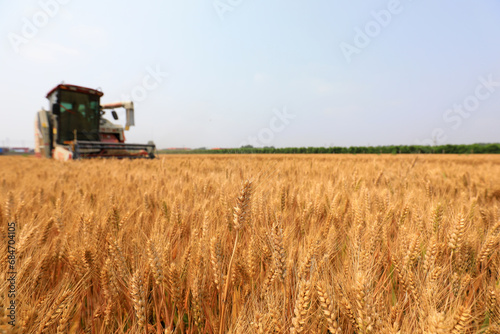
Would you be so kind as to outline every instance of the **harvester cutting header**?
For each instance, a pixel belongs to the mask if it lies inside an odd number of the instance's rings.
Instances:
[[[100,105],[100,98],[104,95],[101,91],[74,85],[60,84],[51,90],[46,96],[49,101],[49,110],[40,110],[35,121],[35,151],[37,155],[64,161],[74,159],[99,157],[104,158],[114,157],[119,158],[155,158],[155,146],[151,141],[147,144],[133,144],[125,143],[124,130],[129,130],[129,126],[134,126],[134,109],[133,102],[119,102]],[[126,111],[126,122],[125,127],[113,123],[103,117],[106,110],[123,107]],[[117,113],[113,109],[111,113],[114,119],[118,119]]]

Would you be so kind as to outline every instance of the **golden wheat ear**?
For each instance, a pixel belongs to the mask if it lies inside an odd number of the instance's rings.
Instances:
[[[231,279],[232,269],[240,235],[240,231],[244,226],[244,225],[247,220],[247,216],[250,211],[249,206],[251,198],[252,182],[246,179],[240,191],[240,195],[238,196],[234,210],[234,217],[233,222],[236,235],[234,242],[233,250],[229,262],[226,277],[226,281],[222,297],[222,304],[219,333],[222,334],[225,329],[225,319],[228,297],[229,286]]]

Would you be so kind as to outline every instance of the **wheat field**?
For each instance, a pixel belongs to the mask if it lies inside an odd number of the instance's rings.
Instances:
[[[108,160],[73,161],[65,163],[28,157],[0,157],[0,232],[2,251],[0,330],[6,333],[427,333],[500,333],[500,208],[500,156],[487,155],[447,156],[419,155],[226,155],[222,156],[176,155],[150,161]],[[15,327],[9,321],[10,289],[8,269],[15,268]],[[10,234],[9,223],[15,223],[15,253],[9,252]]]

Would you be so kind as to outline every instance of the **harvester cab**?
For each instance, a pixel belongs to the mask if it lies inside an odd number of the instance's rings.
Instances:
[[[39,110],[35,122],[35,151],[39,156],[52,157],[58,160],[65,160],[96,157],[107,158],[113,157],[118,158],[154,158],[156,149],[154,143],[142,144],[133,144],[125,143],[124,130],[128,130],[130,126],[134,126],[134,109],[133,102],[120,102],[100,105],[100,98],[104,95],[101,91],[74,85],[60,84],[51,90],[46,96],[49,101],[49,110]],[[126,123],[125,127],[111,122],[103,117],[107,109],[124,108],[126,112]],[[113,109],[111,113],[115,121],[118,117]]]

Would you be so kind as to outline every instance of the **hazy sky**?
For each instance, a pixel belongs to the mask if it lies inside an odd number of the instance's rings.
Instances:
[[[1,99],[0,144],[33,146],[34,113],[42,107],[47,108],[46,92],[61,82],[103,89],[103,103],[131,99],[135,102],[136,126],[126,133],[128,142],[144,143],[153,139],[158,147],[237,147],[244,143],[260,146],[342,146],[399,144],[500,142],[500,2],[492,0],[478,1],[451,0],[437,1],[414,0],[388,1],[209,0],[117,1],[73,0],[7,1],[0,1],[0,28],[1,44],[0,83]],[[120,111],[120,123],[124,124],[124,112]]]

